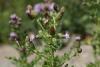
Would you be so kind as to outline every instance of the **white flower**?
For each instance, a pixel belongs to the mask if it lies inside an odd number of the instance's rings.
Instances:
[[[70,36],[69,32],[66,32],[64,35],[65,38],[68,39],[70,38]]]
[[[81,41],[81,36],[80,35],[76,35],[75,40],[79,41],[80,39]]]

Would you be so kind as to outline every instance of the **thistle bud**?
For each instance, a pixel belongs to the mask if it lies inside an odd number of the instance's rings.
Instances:
[[[30,19],[34,19],[34,18],[37,14],[37,13],[30,4],[29,6],[28,4],[26,11],[26,13]]]
[[[28,4],[27,9],[32,10],[32,6],[30,4],[29,6]]]
[[[36,37],[35,36],[33,32],[29,32],[28,35],[29,42],[33,42]]]
[[[26,14],[31,14],[32,6],[30,5],[28,5],[26,10]]]
[[[51,27],[50,30],[50,34],[53,35],[54,35],[56,31],[54,27]]]
[[[63,6],[58,13],[56,17],[57,20],[60,20],[62,17],[64,13],[65,9]]]
[[[19,48],[18,50],[23,53],[27,52],[26,51],[26,48],[24,46],[23,48]]]

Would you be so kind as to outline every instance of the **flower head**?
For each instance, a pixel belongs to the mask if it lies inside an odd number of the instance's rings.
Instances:
[[[10,32],[9,39],[13,41],[13,40],[17,40],[18,38],[18,36],[16,32]]]
[[[19,27],[21,23],[21,18],[19,17],[14,13],[15,14],[11,14],[9,23],[11,23],[9,24],[14,26],[12,27]]]
[[[81,40],[81,36],[80,35],[76,35],[75,38],[76,41],[80,41]]]
[[[27,14],[31,13],[32,7],[31,5],[28,5],[26,9],[26,14]]]
[[[40,13],[42,11],[43,5],[39,3],[40,4],[37,4],[35,5],[33,10],[37,13]]]
[[[18,18],[16,14],[15,13],[11,15],[10,18],[12,20],[16,21]]]
[[[43,4],[39,3],[35,5],[33,10],[37,13],[39,13],[47,11],[54,11],[55,7],[55,3],[51,2],[52,3],[41,3]]]
[[[70,38],[70,36],[69,32],[66,31],[64,35],[65,38],[68,39]]]
[[[28,34],[28,38],[29,42],[33,42],[35,38],[36,38],[34,33],[33,32],[29,32]]]

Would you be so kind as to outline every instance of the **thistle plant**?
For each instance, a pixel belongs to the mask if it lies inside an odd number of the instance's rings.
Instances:
[[[64,11],[64,7],[61,8],[57,6],[54,2],[53,2],[49,4],[49,7],[47,3],[42,3],[36,4],[34,8],[30,5],[27,6],[27,10],[26,13],[30,19],[31,22],[33,22],[33,25],[36,30],[36,32],[34,29],[23,34],[19,35],[20,32],[19,32],[21,25],[21,18],[16,15],[15,13],[10,16],[10,22],[9,20],[10,28],[10,37],[9,39],[14,42],[15,41],[17,47],[15,48],[19,51],[20,55],[19,59],[13,58],[9,58],[15,60],[13,61],[17,66],[18,67],[59,67],[63,66],[65,59],[69,59],[69,55],[71,54],[66,54],[60,57],[56,55],[55,54],[56,51],[61,49],[63,45],[62,38],[68,39],[69,42],[70,38],[69,32],[65,32],[65,34],[61,34],[63,33],[59,31],[58,28],[59,27],[61,22],[63,22],[62,20],[63,16]],[[85,0],[81,1],[81,0],[76,1],[72,0],[66,0],[66,3],[65,0],[60,0],[59,3],[60,4],[64,3],[66,8],[67,8],[66,13],[65,19],[63,19],[64,21],[64,27],[65,27],[72,31],[72,32],[79,33],[79,35],[76,35],[75,40],[76,38],[77,43],[79,46],[77,47],[79,50],[79,53],[83,51],[82,50],[78,48],[80,48],[80,46],[81,42],[87,45],[91,45],[91,43],[94,48],[96,56],[100,54],[100,33],[100,28],[99,30],[100,24],[100,17],[99,13],[100,9],[100,1],[98,0]],[[34,54],[34,59],[30,62],[29,63],[27,57]],[[84,36],[86,37],[86,41],[85,39],[83,35],[83,39],[82,41],[81,37],[84,33],[88,33],[91,34],[91,35],[87,36]],[[25,12],[21,13],[21,9],[19,9],[19,5],[17,9],[22,15]],[[54,6],[54,8],[51,7],[51,4],[55,5]],[[38,40],[41,42],[39,43],[35,42]],[[25,35],[25,37],[22,36]],[[72,51],[76,52],[73,50],[72,50]],[[93,34],[92,38],[91,37]],[[74,46],[73,49],[75,48]],[[49,0],[45,0],[47,1]],[[45,9],[44,7],[45,5]],[[68,26],[67,24],[68,22]],[[25,34],[27,33],[27,35]],[[75,45],[76,46],[76,42]],[[64,2],[61,2],[62,1]],[[41,9],[42,8],[44,9]],[[93,65],[94,67],[94,64]]]
[[[19,40],[15,39],[16,45],[17,43],[17,48],[20,54],[20,55],[19,59],[11,58],[9,59],[13,59],[15,64],[17,65],[17,67],[65,67],[69,65],[67,64],[64,66],[65,62],[67,62],[72,56],[71,52],[67,53],[66,53],[62,56],[60,56],[56,55],[56,51],[59,50],[64,46],[62,40],[63,38],[69,41],[71,38],[71,36],[69,32],[65,31],[65,34],[61,34],[63,33],[59,31],[58,28],[60,26],[63,16],[65,8],[63,7],[60,8],[53,3],[50,3],[49,5],[54,4],[54,8],[51,8],[47,3],[38,3],[40,4],[36,4],[34,8],[30,5],[27,6],[26,14],[27,14],[30,19],[33,23],[34,28],[36,24],[36,31],[32,30],[26,33],[29,33],[21,40]],[[93,44],[94,49],[95,47],[95,52],[98,53],[99,53],[99,41],[100,39],[98,38],[99,36],[99,17],[97,14],[98,14],[99,8],[99,4],[98,2],[90,1],[78,1],[80,2],[71,3],[71,7],[69,3],[68,6],[69,6],[68,11],[69,15],[71,15],[70,17],[70,21],[72,22],[72,26],[73,31],[74,29],[73,25],[74,26],[77,28],[74,30],[80,34],[75,35],[74,39],[75,39],[77,43],[74,43],[78,45],[76,46],[75,44],[74,47],[70,50],[75,53],[76,50],[76,54],[73,54],[73,56],[76,56],[77,52],[80,53],[82,52],[82,49],[80,49],[81,42],[87,45]],[[95,28],[90,30],[90,28],[88,28],[89,23],[93,24],[93,26],[97,26]],[[33,55],[34,59],[32,59],[29,63],[27,58],[31,55]],[[35,41],[38,40],[41,42],[39,44]],[[80,26],[80,28],[76,27],[79,26],[80,25],[82,25],[82,27]],[[98,8],[91,8],[93,7],[98,7]],[[82,22],[86,22],[88,24],[86,24]],[[73,5],[75,6],[73,10]],[[87,28],[84,30],[82,30],[82,29]],[[16,30],[15,27],[14,30]],[[16,34],[14,33],[13,33],[14,35]],[[73,48],[77,47],[76,48],[76,49]],[[80,13],[78,12],[81,11]],[[91,36],[94,35],[96,36]],[[77,31],[78,29],[79,31]],[[89,10],[90,9],[92,10]]]
[[[16,64],[17,67],[61,67],[64,63],[66,59],[69,59],[69,55],[65,54],[61,57],[60,57],[56,55],[55,54],[56,51],[60,49],[58,48],[61,48],[62,43],[60,43],[61,39],[59,39],[63,37],[67,39],[69,39],[70,38],[67,32],[65,35],[61,34],[59,36],[59,31],[57,31],[57,27],[59,26],[60,22],[61,19],[64,12],[64,7],[63,7],[58,11],[60,12],[54,11],[49,11],[51,12],[47,11],[47,10],[42,13],[40,13],[42,14],[37,17],[39,18],[34,18],[34,19],[32,18],[33,14],[31,17],[31,21],[33,21],[33,23],[37,23],[37,24],[39,28],[37,29],[37,33],[31,33],[34,31],[28,32],[26,33],[29,33],[24,40],[19,40],[15,39],[15,43],[17,44],[17,48],[20,54],[20,58],[19,59],[13,58],[9,58],[12,59],[13,59],[15,64]],[[27,59],[27,57],[31,55],[31,54],[34,54],[37,55],[33,57],[36,59],[34,59],[29,63]],[[35,42],[36,39],[38,39],[43,42],[45,42],[40,44],[41,46],[42,47],[38,49],[38,44],[36,43]],[[30,19],[30,15],[32,14],[28,14],[28,15]],[[14,35],[16,34],[14,33],[13,33]],[[28,7],[30,7],[29,5]]]

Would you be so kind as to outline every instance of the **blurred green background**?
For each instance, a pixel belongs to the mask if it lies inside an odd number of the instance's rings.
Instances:
[[[100,15],[99,11],[100,9],[100,1],[98,0],[54,0],[54,2],[55,2],[60,6],[58,7],[64,6],[65,8],[65,12],[62,20],[60,21],[62,22],[61,27],[61,29],[60,27],[61,31],[66,30],[68,30],[72,32],[77,33],[83,34],[87,32],[88,33],[94,34],[95,30],[96,31],[95,27],[97,27],[98,23],[97,25],[98,21],[96,20],[100,19],[99,17]],[[1,42],[6,43],[8,41],[9,31],[10,33],[9,24],[9,17],[11,13],[16,12],[18,16],[20,16],[22,19],[22,26],[20,30],[20,33],[23,34],[24,34],[24,31],[28,29],[33,28],[33,24],[30,20],[25,13],[26,7],[29,4],[33,5],[37,3],[44,1],[42,0],[0,0],[0,43],[3,43]]]

